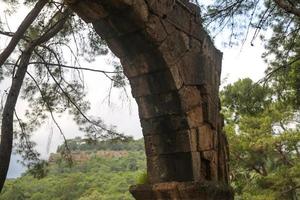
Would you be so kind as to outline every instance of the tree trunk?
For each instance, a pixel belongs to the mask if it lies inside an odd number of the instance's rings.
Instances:
[[[10,158],[12,150],[13,136],[13,119],[15,107],[18,97],[24,78],[27,71],[27,65],[31,56],[32,50],[30,50],[23,53],[21,57],[20,64],[17,70],[16,74],[13,78],[11,87],[9,91],[3,111],[2,116],[1,138],[0,151],[0,193],[2,189],[7,175],[8,167],[9,169]]]

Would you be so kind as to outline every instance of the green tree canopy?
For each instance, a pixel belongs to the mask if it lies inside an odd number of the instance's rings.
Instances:
[[[299,111],[292,105],[278,97],[277,89],[271,83],[270,86],[252,82],[251,79],[242,79],[225,87],[221,94],[223,106],[223,112],[225,116],[225,130],[228,136],[230,148],[230,158],[232,184],[236,192],[236,199],[247,199],[251,200],[266,199],[274,200],[287,199],[296,200],[300,193],[300,136]]]

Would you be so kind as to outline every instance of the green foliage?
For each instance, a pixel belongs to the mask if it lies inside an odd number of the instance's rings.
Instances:
[[[143,171],[145,172],[141,172],[140,175],[139,173],[136,181],[137,184],[144,184],[149,183],[149,181],[148,177],[147,172]]]
[[[72,168],[67,167],[66,163],[62,162],[47,166],[48,173],[47,176],[41,179],[36,179],[29,173],[15,180],[8,180],[4,188],[3,192],[0,196],[0,200],[21,200],[25,199],[36,200],[77,200],[75,199],[84,200],[126,200],[133,199],[128,190],[130,185],[136,184],[136,178],[143,171],[145,171],[145,156],[144,151],[140,151],[136,149],[129,152],[128,156],[122,157],[108,158],[96,157],[86,162],[74,164]],[[133,162],[135,166],[132,168]],[[140,143],[140,141],[135,143]]]
[[[223,97],[222,101],[227,107],[230,111],[235,113],[239,115],[247,114],[256,115],[262,112],[264,109],[271,101],[270,90],[261,86],[261,85],[253,83],[251,79],[247,78],[242,80],[240,79],[232,85],[232,84],[227,85],[222,92],[221,96]]]
[[[300,157],[299,150],[300,134],[299,123],[298,119],[299,111],[288,102],[278,96],[278,89],[271,84],[263,86],[253,82],[249,79],[242,79],[228,86],[221,92],[223,103],[223,110],[226,120],[225,130],[228,136],[230,148],[230,159],[232,183],[236,193],[236,199],[263,200],[261,199],[278,200],[295,200],[300,194],[300,167],[299,169]]]
[[[212,33],[213,37],[222,32],[223,36],[228,35],[230,40],[222,41],[226,44],[233,45],[240,44],[244,45],[247,38],[251,37],[251,45],[254,46],[256,38],[260,37],[265,45],[265,52],[263,55],[268,64],[268,68],[264,80],[272,83],[272,88],[277,90],[277,96],[296,108],[300,108],[300,53],[299,49],[300,45],[300,1],[296,0],[282,0],[278,1],[272,0],[214,0],[210,3],[202,3],[204,23],[209,31]],[[290,10],[292,7],[295,11]],[[271,35],[266,37],[263,35]],[[252,108],[255,109],[256,105]]]
[[[67,139],[68,146],[71,151],[90,151],[105,150],[122,151],[120,150],[135,151],[143,151],[144,149],[144,143],[143,139],[135,140],[133,138],[129,137],[125,139],[121,139],[117,138],[115,139],[101,140],[95,140],[83,139],[80,137],[76,137],[76,138],[68,140]],[[65,145],[62,145],[58,147],[57,152],[59,153],[63,150],[64,146]]]
[[[40,160],[39,162],[35,163],[36,164],[32,166],[32,167],[28,169],[28,173],[32,175],[33,175],[34,178],[38,178],[39,179],[43,178],[47,175],[48,171],[47,166],[48,168],[48,162],[44,160]]]

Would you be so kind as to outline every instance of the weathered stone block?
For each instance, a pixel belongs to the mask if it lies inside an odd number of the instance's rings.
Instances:
[[[201,151],[201,157],[202,157],[210,161],[212,161],[215,155],[215,151],[213,150],[208,150],[206,151]]]
[[[156,197],[153,190],[152,189],[153,186],[149,184],[144,184],[142,185],[134,185],[130,186],[130,189],[129,189],[133,197],[137,200],[148,200],[152,199],[154,200]]]
[[[139,106],[139,115],[141,119],[147,119],[161,116],[166,115],[171,115],[175,114],[176,115],[181,113],[180,102],[177,92],[172,92],[168,93],[141,97],[136,98],[137,103]]]
[[[203,38],[202,47],[202,53],[207,57],[211,59],[215,58],[214,57],[214,53],[215,53],[214,51],[215,49],[209,37],[205,37]],[[207,33],[206,34],[207,36]]]
[[[179,4],[191,14],[194,16],[201,17],[199,16],[201,12],[200,7],[194,2],[189,1],[191,0],[180,0],[182,1],[178,1],[178,5]]]
[[[134,15],[133,18],[136,19],[137,19],[143,23],[147,22],[150,14],[149,15],[149,10],[147,5],[145,1],[139,0],[132,0],[133,2],[132,4],[135,17]],[[128,0],[130,1],[132,1],[130,0]]]
[[[211,125],[213,129],[217,129],[218,115],[219,110],[216,106],[216,105],[211,98],[209,98],[206,94],[203,99],[202,107],[203,111],[203,116],[204,122],[205,122]]]
[[[137,31],[142,29],[143,27],[144,29],[145,24],[142,23],[137,21],[138,20],[133,20],[134,18],[129,15],[128,12],[129,11],[121,11],[117,13],[117,14],[109,16],[109,20],[112,27],[113,25],[117,32],[121,33],[123,35]],[[130,12],[132,13],[133,11],[131,10]]]
[[[189,11],[193,13],[195,16],[195,17],[199,18],[199,20],[201,19],[200,16],[201,11],[199,6],[197,4],[193,3],[192,3],[188,0],[184,2],[186,3],[185,4],[189,9]],[[200,23],[202,21],[199,21],[199,25]]]
[[[141,119],[141,125],[143,129],[143,134],[144,136],[156,134],[162,134],[176,131],[181,130],[185,130],[189,128],[185,115],[164,115],[164,116],[148,119]]]
[[[160,200],[167,199],[178,199],[179,197],[179,191],[177,189],[177,184],[174,182],[170,182],[166,184],[156,184],[153,186],[153,190],[157,199],[162,199]]]
[[[204,121],[203,120],[203,115],[202,106],[197,106],[186,113],[187,117],[188,125],[189,123],[190,128],[196,128],[202,125]]]
[[[121,42],[120,44],[120,39],[116,37],[116,38],[107,39],[106,42],[111,51],[117,56],[120,57],[126,57],[126,51],[123,44]]]
[[[143,33],[139,31],[132,33],[118,36],[111,39],[107,39],[106,41],[109,47],[115,55],[122,59],[126,56],[126,59],[131,60],[135,58],[137,56],[142,54],[146,54],[153,53],[153,47],[149,42],[149,40],[145,37]],[[97,29],[95,29],[97,32],[98,33]],[[112,44],[113,41],[113,46]]]
[[[188,111],[197,106],[201,105],[202,101],[201,95],[199,90],[197,87],[193,86],[184,86],[179,90],[179,94],[181,99],[181,106],[184,111]]]
[[[166,15],[166,20],[170,21],[175,27],[183,31],[190,30],[190,23],[192,15],[185,7],[179,4],[174,4],[172,11],[171,9]]]
[[[171,161],[172,157],[168,158],[168,157],[164,155],[161,155],[157,156],[147,156],[147,172],[150,176],[149,177],[149,182],[152,183],[156,183],[170,181],[173,176],[174,178],[174,173],[173,173]]]
[[[100,33],[102,37],[107,40],[112,38],[117,37],[123,33],[118,32],[115,28],[115,27],[111,25],[109,20],[108,18],[104,18],[102,19],[96,20],[93,24],[93,26],[95,30],[99,35]]]
[[[202,41],[204,41],[207,36],[208,38],[208,36],[201,24],[197,23],[195,20],[191,20],[191,26],[190,33],[191,35],[202,43],[204,42]]]
[[[176,88],[179,89],[183,86],[184,83],[181,75],[180,75],[178,67],[176,65],[174,66],[173,66],[169,69],[172,75]]]
[[[67,0],[69,1],[66,1],[70,6],[84,21],[88,23],[93,22],[100,19],[105,17],[108,16],[108,12],[103,8],[103,6],[96,1],[95,0],[89,1],[77,1],[75,2],[71,0]]]
[[[191,40],[190,36],[185,33],[186,32],[181,31],[180,34],[183,41],[185,45],[185,46],[187,49],[189,51],[192,45],[191,44]]]
[[[158,51],[157,51],[153,49],[152,50],[146,53],[141,54],[137,54],[136,56],[129,59],[126,58],[121,60],[121,62],[123,66],[125,75],[130,79],[131,78],[158,71],[162,71],[167,68],[166,64],[161,56]]]
[[[195,152],[198,151],[198,130],[195,128],[192,129],[191,128],[189,132],[190,136],[190,143],[189,141],[190,145],[190,150],[191,152]]]
[[[108,9],[112,12],[111,10],[114,8],[114,9],[119,11],[126,10],[130,9],[133,3],[133,0],[102,0],[102,4],[106,6],[107,8]]]
[[[176,30],[178,31],[174,31],[172,34],[167,36],[167,37],[162,43],[159,47],[159,49],[162,53],[163,57],[165,61],[169,66],[173,65],[179,61],[184,54],[188,51],[190,47],[188,46],[186,42],[186,38],[184,38],[184,34],[183,36],[180,31]]]
[[[148,5],[150,10],[156,14],[163,18],[173,9],[175,2],[174,4],[174,0],[146,0],[147,4]]]
[[[218,181],[219,178],[217,177],[219,177],[218,172],[218,155],[217,151],[213,151],[213,157],[211,161],[211,176],[213,181]]]
[[[162,70],[164,71],[160,71],[149,74],[144,75],[132,78],[129,79],[132,90],[133,97],[138,97],[156,94],[165,93],[173,91],[176,89],[173,79],[173,78],[169,70]]]
[[[168,20],[162,18],[160,19],[164,28],[168,35],[169,35],[173,34],[176,30],[175,26],[168,21]]]
[[[204,179],[202,179],[201,170],[201,156],[200,152],[194,151],[195,152],[191,152],[192,158],[193,175],[194,181],[200,181]]]
[[[178,185],[178,190],[180,194],[180,196],[179,200],[232,200],[234,199],[233,190],[227,185],[220,184],[213,181],[211,182],[206,181],[202,181],[200,182],[180,183]]]
[[[172,132],[168,132],[160,134],[156,134],[147,136],[144,137],[146,150],[146,156],[150,156],[175,153],[186,152],[191,152],[192,148],[196,149],[196,146],[192,147],[190,143],[190,142],[192,138],[192,132],[189,130],[180,130],[182,131]]]
[[[211,179],[211,175],[210,160],[207,159],[203,157],[202,152],[201,155],[201,173],[200,171],[201,177],[201,181],[208,180],[210,181]]]
[[[228,177],[228,169],[226,157],[225,152],[222,146],[219,146],[218,151],[218,180],[223,182],[228,183],[229,178]]]
[[[185,153],[180,153],[168,154],[153,156],[147,156],[147,166],[148,174],[152,174],[149,178],[150,183],[156,183],[172,181],[192,181],[193,179],[192,165],[191,158],[191,154],[192,153],[189,152]]]
[[[197,150],[201,151],[205,151],[214,149],[214,136],[213,131],[209,125],[205,124],[198,128],[199,140],[199,149]]]
[[[219,142],[220,148],[224,148],[221,150],[223,151],[225,155],[224,157],[228,162],[229,160],[229,146],[228,141],[226,135],[222,132],[220,132],[219,135]]]
[[[203,54],[191,51],[184,55],[180,61],[176,64],[183,79],[185,85],[201,85],[206,84],[211,85],[212,81],[212,67],[209,60]]]
[[[108,16],[104,18],[104,16],[98,19],[93,22],[93,25],[97,33],[101,34],[102,37],[107,40],[116,37],[138,31],[145,27],[145,24],[136,20],[137,18],[132,16],[127,13],[130,11],[120,11],[116,13],[118,14]],[[129,12],[133,13],[133,10]]]
[[[161,22],[159,18],[155,15],[150,15],[149,19],[146,25],[146,31],[149,35],[154,43],[158,45],[161,44],[162,41],[166,39],[167,35],[167,34],[164,27]]]
[[[190,37],[190,51],[197,53],[201,53],[202,49],[202,45],[200,41],[192,37]]]
[[[219,139],[217,138],[219,138],[217,130],[213,130],[213,147],[216,151],[218,149],[219,145],[218,141],[219,143]]]
[[[172,182],[158,183],[153,185],[147,184],[131,186],[130,191],[136,200],[148,200],[152,199],[163,200],[223,200],[233,200],[234,193],[232,189],[227,184],[223,184],[214,182],[204,181],[199,182]]]
[[[217,181],[218,179],[218,152],[214,150],[210,150],[208,151],[203,151],[201,152],[202,162],[203,160],[206,164],[205,168],[206,180],[210,180]]]

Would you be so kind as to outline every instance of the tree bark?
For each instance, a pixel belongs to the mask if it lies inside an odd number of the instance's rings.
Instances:
[[[22,22],[13,36],[10,41],[8,45],[5,49],[0,55],[0,69],[4,63],[13,51],[18,43],[22,38],[24,35],[24,34],[26,31],[36,18],[48,1],[49,0],[39,0],[35,5],[34,7],[28,14]]]
[[[0,193],[2,189],[7,175],[8,167],[9,169],[10,157],[12,152],[13,134],[13,119],[15,107],[19,94],[24,78],[26,73],[29,60],[31,56],[31,51],[27,51],[22,54],[19,67],[18,68],[16,74],[13,78],[11,87],[9,91],[3,111],[2,116],[1,138],[0,151]]]
[[[294,15],[300,17],[300,9],[298,8],[297,8],[284,0],[274,0],[274,1],[278,6],[286,11],[286,12]]]

